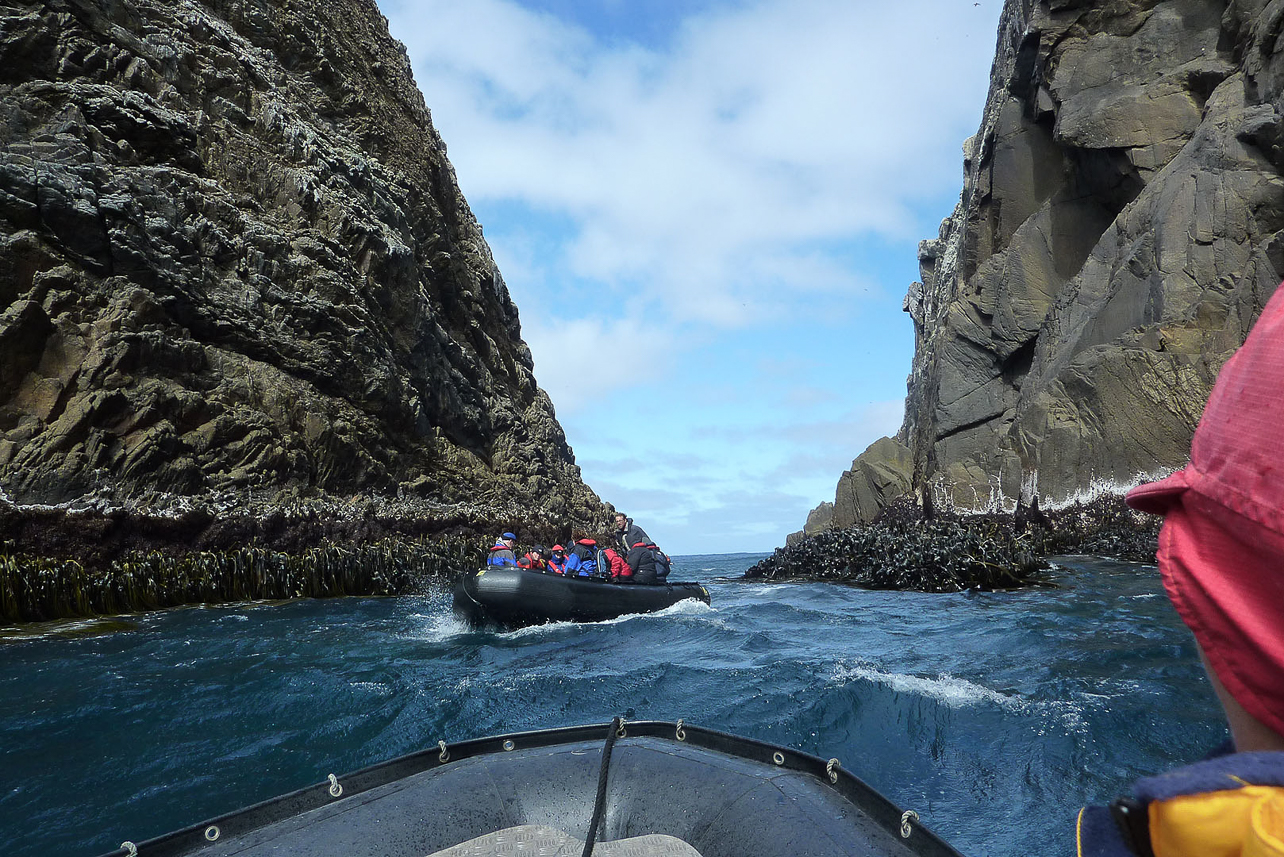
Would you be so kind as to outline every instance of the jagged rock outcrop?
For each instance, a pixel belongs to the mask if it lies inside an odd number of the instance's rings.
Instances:
[[[606,509],[583,483],[547,395],[537,386],[516,310],[457,183],[401,47],[372,0],[335,0],[319,4],[274,0],[11,0],[0,6],[0,486],[12,503],[164,510],[203,504],[216,511],[299,504],[394,503],[399,515],[450,515],[467,506],[469,522],[533,519],[586,526],[605,524]]]
[[[923,502],[965,509],[1007,507],[1038,498],[1045,508],[1110,486],[1125,487],[1185,464],[1195,426],[1219,367],[1242,342],[1284,272],[1284,100],[1284,54],[1277,41],[1284,24],[1284,5],[1253,0],[1122,0],[1106,4],[1077,0],[1009,0],[1002,15],[990,91],[980,131],[964,145],[965,184],[956,210],[919,250],[922,281],[911,287],[904,306],[915,322],[916,348],[900,440],[912,453],[908,488]],[[859,461],[839,485],[839,498],[863,478]]]

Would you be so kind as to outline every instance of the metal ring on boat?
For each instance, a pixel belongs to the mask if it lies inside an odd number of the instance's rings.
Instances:
[[[773,753],[773,762],[778,766],[784,765],[785,759],[783,753],[777,751]]]
[[[219,838],[220,834],[219,828],[215,825],[211,825],[204,830],[204,835],[207,840],[213,842]]]
[[[837,783],[838,779],[837,771],[841,765],[837,758],[832,758],[828,760],[826,767],[826,772],[832,784],[833,783]]]
[[[901,821],[900,834],[902,838],[909,838],[912,832],[911,821],[917,822],[919,818],[918,814],[912,810],[908,810],[902,814]]]
[[[515,749],[515,743],[510,739],[504,741],[502,746],[505,751],[511,751]]]
[[[684,720],[680,718],[677,722],[676,727],[676,738],[680,741],[685,741],[686,734],[683,727],[684,725]]]
[[[328,779],[330,783],[329,789],[329,793],[331,796],[336,798],[342,795],[343,789],[334,774],[329,774]]]
[[[128,857],[137,857],[138,852],[136,844],[128,840],[121,843],[120,848],[127,852]]]
[[[449,759],[449,754],[445,740],[439,740],[438,744],[440,748],[439,761],[443,763],[447,762]]]

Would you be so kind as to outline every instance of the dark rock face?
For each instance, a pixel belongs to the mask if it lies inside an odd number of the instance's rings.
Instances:
[[[1276,43],[1284,9],[1253,0],[1135,0],[1106,4],[1061,0],[1009,0],[1001,21],[990,93],[980,132],[965,144],[965,181],[959,204],[934,238],[920,246],[921,283],[912,285],[904,305],[915,321],[916,349],[900,441],[911,453],[910,485],[889,481],[882,496],[908,491],[929,508],[1006,509],[1038,497],[1045,508],[1103,491],[1118,491],[1186,463],[1190,440],[1217,371],[1241,343],[1284,272],[1284,100],[1284,56]],[[867,489],[861,458],[839,484],[838,498]],[[836,501],[835,524],[869,519],[870,504],[842,516]]]
[[[396,504],[407,515],[447,515],[467,505],[470,520],[558,522],[592,529],[603,525],[607,510],[582,481],[550,401],[537,386],[515,308],[457,183],[401,47],[372,0],[301,4],[283,0],[41,0],[0,6],[0,485],[12,502],[165,511],[203,503],[216,511],[303,503],[338,508],[355,498]]]

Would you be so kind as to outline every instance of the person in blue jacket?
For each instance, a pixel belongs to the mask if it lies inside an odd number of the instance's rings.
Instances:
[[[1188,466],[1165,479],[1135,488],[1125,499],[1134,509],[1164,515],[1157,560],[1167,594],[1195,638],[1197,650],[1228,721],[1234,751],[1137,782],[1128,794],[1107,807],[1087,807],[1079,813],[1075,840],[1079,855],[1164,857],[1279,857],[1284,854],[1284,459],[1284,286],[1276,289],[1242,348],[1223,366],[1195,433]]]
[[[487,566],[517,566],[518,562],[514,550],[516,543],[516,536],[510,532],[505,532],[490,549],[487,561]]]
[[[568,576],[589,577],[598,573],[596,540],[585,537],[579,537],[567,553],[564,574]]]

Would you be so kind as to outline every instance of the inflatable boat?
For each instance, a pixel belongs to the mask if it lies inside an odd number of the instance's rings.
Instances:
[[[913,811],[903,811],[832,760],[677,722],[642,721],[626,723],[618,718],[610,724],[535,731],[446,744],[342,776],[333,776],[314,786],[139,844],[126,841],[110,857],[221,857],[301,857],[335,853],[351,857],[464,857],[533,855],[667,857],[883,857],[959,857],[958,853],[925,828]]]
[[[699,583],[668,583],[651,585],[617,584],[594,578],[578,578],[504,566],[460,575],[453,585],[453,605],[455,614],[473,626],[496,625],[502,627],[518,627],[554,621],[588,622],[605,620],[628,614],[654,612],[692,598],[709,604],[709,592]]]

